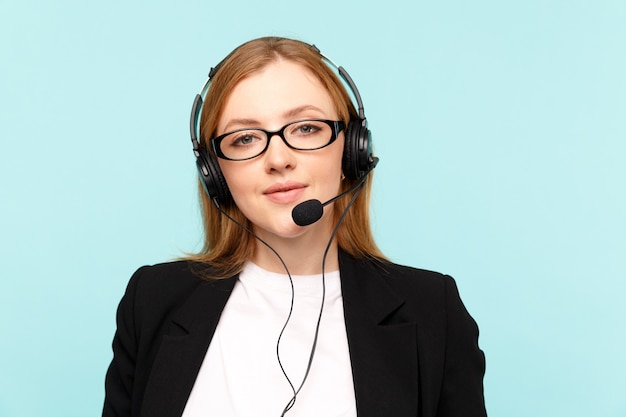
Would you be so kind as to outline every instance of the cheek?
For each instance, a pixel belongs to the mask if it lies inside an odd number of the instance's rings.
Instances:
[[[343,159],[344,143],[343,138],[339,139],[336,147],[331,148],[331,155],[329,155],[327,161],[329,161],[327,168],[329,171],[333,172],[333,175],[339,174],[341,177],[343,171],[342,166]]]
[[[245,162],[221,161],[220,159],[219,163],[222,174],[228,188],[233,198],[238,205],[243,197],[253,190],[253,182],[245,180],[251,176],[248,174],[249,168]]]
[[[334,194],[339,190],[341,184],[342,172],[342,147],[338,147],[325,155],[320,159],[318,159],[313,171],[324,187],[328,190],[327,193]],[[330,195],[331,198],[334,195]]]

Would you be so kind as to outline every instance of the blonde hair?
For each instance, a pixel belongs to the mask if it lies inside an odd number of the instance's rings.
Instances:
[[[324,61],[320,53],[310,45],[299,41],[277,37],[264,37],[244,43],[233,51],[219,64],[204,100],[200,124],[200,145],[217,158],[209,145],[210,139],[216,136],[217,127],[222,111],[231,91],[243,79],[259,71],[280,58],[297,63],[310,70],[327,90],[336,108],[340,119],[347,124],[351,120],[358,120],[358,116],[349,96],[337,75]],[[188,259],[212,265],[212,278],[226,278],[240,272],[247,261],[252,258],[256,245],[255,238],[221,213],[206,193],[203,186],[199,184],[204,233],[204,245],[198,253],[189,255]],[[369,216],[369,206],[372,178],[371,173],[365,181],[362,191],[348,211],[336,237],[340,249],[355,257],[369,257],[384,260],[384,256],[376,245],[371,232]],[[232,201],[219,206],[231,217],[249,229],[253,226]],[[341,198],[334,203],[334,218],[337,222],[349,203],[349,198]],[[341,192],[345,191],[355,184],[356,180],[342,180]]]

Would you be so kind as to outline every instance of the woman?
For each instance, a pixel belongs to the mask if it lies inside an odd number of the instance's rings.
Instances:
[[[483,392],[484,357],[477,344],[478,329],[461,302],[453,279],[436,273],[388,263],[375,244],[370,230],[368,210],[371,171],[376,164],[358,91],[343,69],[339,71],[357,101],[358,112],[331,64],[313,46],[294,40],[270,37],[253,40],[235,49],[211,74],[192,110],[192,140],[201,179],[205,240],[203,251],[184,260],[139,269],[132,278],[118,310],[118,327],[113,343],[114,357],[107,374],[104,416],[424,416],[485,416]]]

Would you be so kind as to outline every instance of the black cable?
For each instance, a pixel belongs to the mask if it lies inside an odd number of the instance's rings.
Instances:
[[[286,264],[278,252],[249,228],[232,217],[221,208],[216,198],[213,199],[214,203],[220,212],[233,222],[255,238],[273,252],[278,258],[285,270],[289,279],[291,290],[291,301],[288,315],[277,340],[276,350],[278,363],[282,372],[291,388],[293,395],[281,413],[281,417],[283,417],[295,404],[297,396],[307,379],[310,372],[317,344],[325,300],[326,289],[325,274],[326,259],[332,243],[351,206],[360,194],[363,188],[361,184],[349,201],[332,232],[323,255],[322,266],[322,295],[319,315],[316,324],[314,338],[312,345],[306,370],[302,380],[297,390],[295,388],[291,380],[287,374],[280,359],[279,347],[285,330],[292,316],[295,297],[295,290],[292,277]]]
[[[295,398],[297,393],[293,384],[287,374],[280,360],[280,356],[278,352],[280,341],[292,315],[295,297],[295,292],[293,280],[286,264],[278,252],[249,228],[232,217],[220,207],[216,197],[212,200],[220,212],[233,222],[255,238],[273,252],[277,257],[283,266],[288,276],[291,288],[291,299],[289,311],[287,318],[278,338],[276,352],[277,350],[277,357],[280,368],[290,386]]]
[[[283,417],[295,404],[296,398],[303,386],[309,374],[312,364],[317,343],[325,299],[326,288],[325,277],[325,265],[328,253],[330,249],[332,241],[333,241],[350,208],[364,187],[360,187],[351,198],[343,212],[331,234],[329,241],[324,252],[322,263],[322,297],[319,315],[317,320],[314,338],[312,345],[308,363],[302,382],[290,400],[285,407],[281,415]]]

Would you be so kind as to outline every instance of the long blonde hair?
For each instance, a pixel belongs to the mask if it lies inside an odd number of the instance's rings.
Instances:
[[[200,145],[213,154],[213,151],[209,145],[210,139],[216,135],[217,125],[229,94],[241,80],[259,71],[280,58],[297,63],[310,70],[327,90],[337,110],[340,119],[347,123],[351,120],[357,120],[358,116],[349,96],[337,75],[324,61],[319,53],[311,45],[291,39],[276,37],[263,37],[242,44],[223,60],[212,80],[204,101],[200,124]],[[188,259],[212,265],[212,278],[225,278],[240,272],[247,261],[252,258],[256,245],[255,238],[221,213],[210,199],[200,183],[199,188],[204,231],[204,245],[198,253],[189,255]],[[369,216],[369,206],[372,178],[371,173],[365,181],[362,191],[348,212],[336,235],[339,248],[355,257],[370,257],[384,260],[384,256],[376,245],[371,232]],[[251,230],[253,226],[233,202],[220,206],[231,217]],[[334,203],[334,218],[336,222],[348,205],[349,198],[341,198]],[[345,191],[355,184],[356,180],[342,180],[341,192]]]

